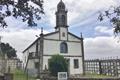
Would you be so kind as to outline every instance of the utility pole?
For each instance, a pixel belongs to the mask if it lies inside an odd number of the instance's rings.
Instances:
[[[38,56],[38,67],[39,65],[38,72],[38,80],[40,80],[43,67],[43,40],[44,36],[43,32],[43,28],[41,28],[41,33],[39,36],[36,35],[37,38],[38,36],[38,44],[39,48],[38,46],[38,52],[37,50],[38,54],[37,52]]]
[[[40,79],[42,77],[41,74],[42,76],[43,64],[43,50],[44,44],[43,46],[44,42],[44,39],[43,28],[41,28],[40,41],[40,47],[39,51],[40,49],[39,57],[39,61],[40,73],[39,72]]]
[[[40,80],[40,43],[39,38],[40,40],[40,35],[36,35],[37,39],[38,37],[37,44],[35,45],[39,46],[35,48],[39,48],[35,50],[38,50],[36,54],[37,54],[38,63],[37,76],[37,80]]]

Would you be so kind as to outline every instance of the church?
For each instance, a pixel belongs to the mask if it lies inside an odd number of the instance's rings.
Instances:
[[[75,75],[84,74],[84,51],[83,38],[81,33],[80,37],[73,34],[74,33],[69,32],[69,27],[67,23],[67,12],[66,7],[63,1],[62,0],[58,3],[57,8],[57,10],[55,14],[56,16],[56,24],[55,31],[50,33],[46,34],[43,33],[43,29],[41,30],[40,37],[39,37],[29,46],[23,51],[23,55],[24,60],[23,62],[25,70],[28,70],[29,73],[33,75],[33,74],[36,75],[47,68],[48,70],[48,61],[51,57],[53,55],[58,54],[64,56],[64,58],[66,58],[69,64],[68,69],[69,69],[68,72],[69,75]],[[38,65],[39,63],[39,67]]]

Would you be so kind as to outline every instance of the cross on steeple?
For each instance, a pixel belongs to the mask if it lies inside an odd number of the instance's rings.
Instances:
[[[81,38],[83,38],[82,31],[81,33]]]
[[[41,27],[41,34],[43,34],[43,27]]]

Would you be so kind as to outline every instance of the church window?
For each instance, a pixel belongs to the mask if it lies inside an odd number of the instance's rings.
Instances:
[[[60,53],[68,53],[68,47],[66,42],[62,42],[60,45]]]
[[[29,58],[32,58],[34,56],[34,52],[30,52],[29,54]]]
[[[29,58],[32,58],[33,56],[33,52],[30,52],[29,54]]]
[[[39,67],[39,62],[35,62],[35,68],[38,69]]]
[[[79,68],[79,63],[78,59],[74,59],[74,68],[76,68],[74,69]]]
[[[65,23],[65,15],[62,15],[62,22],[64,26]]]
[[[65,33],[63,31],[62,36],[65,37]]]
[[[65,9],[65,6],[63,5],[59,5],[59,9]]]

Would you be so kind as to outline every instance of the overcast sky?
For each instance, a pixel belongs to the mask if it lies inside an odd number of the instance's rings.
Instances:
[[[69,31],[78,36],[79,36],[82,31],[84,38],[85,54],[85,58],[89,59],[94,58],[99,58],[114,57],[119,56],[120,58],[120,43],[117,43],[118,39],[114,38],[113,32],[113,28],[111,27],[110,23],[106,21],[100,22],[97,20],[98,14],[99,16],[99,11],[103,11],[109,9],[110,6],[117,6],[120,2],[119,0],[63,0],[66,5],[66,7],[68,11],[68,19]],[[45,15],[43,15],[42,20],[38,21],[37,20],[38,26],[39,27],[31,28],[27,27],[27,23],[23,23],[20,19],[17,19],[17,20],[12,17],[10,17],[6,18],[7,24],[9,25],[8,28],[4,29],[0,28],[0,35],[3,35],[2,42],[9,43],[17,50],[17,53],[20,58],[22,57],[22,53],[21,52],[27,47],[36,39],[35,35],[39,35],[40,33],[40,28],[43,27],[44,29],[44,33],[48,33],[54,31],[55,23],[55,12],[58,4],[60,0],[44,0],[44,3]]]

